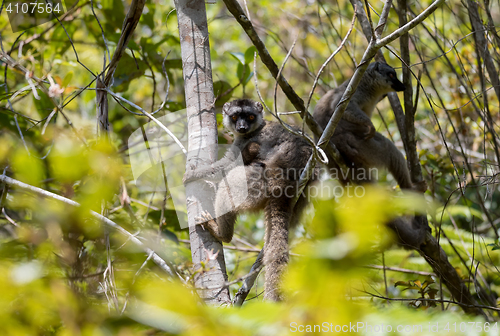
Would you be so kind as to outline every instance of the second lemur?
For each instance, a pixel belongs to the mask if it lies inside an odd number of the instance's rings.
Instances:
[[[387,168],[402,189],[416,189],[412,184],[405,158],[392,142],[376,131],[371,121],[372,113],[376,105],[388,92],[403,91],[406,87],[398,80],[395,70],[387,64],[379,62],[375,62],[369,65],[349,103],[331,139],[339,151],[349,169],[354,169],[355,174],[343,173],[338,174],[338,168],[330,156],[330,169],[342,183],[347,183],[346,175],[355,183],[373,182],[370,175],[370,168]],[[425,223],[425,215],[418,215],[409,217],[397,217],[386,224],[396,233],[400,244],[407,247],[418,248],[423,241],[429,228]],[[337,88],[330,91],[319,100],[313,115],[322,128],[326,127],[350,80],[347,80]],[[426,189],[425,182],[417,188]]]
[[[223,158],[213,164],[185,172],[184,181],[196,179],[208,179],[227,171],[226,176],[220,182],[217,188],[215,200],[215,220],[205,211],[200,219],[213,236],[224,242],[228,242],[232,240],[237,215],[243,212],[264,210],[265,218],[265,242],[264,246],[265,286],[264,298],[275,301],[281,299],[279,287],[280,276],[288,260],[288,242],[289,228],[296,223],[307,202],[305,193],[301,195],[294,207],[293,200],[298,191],[300,175],[313,151],[311,145],[302,138],[287,131],[278,122],[271,122],[263,120],[263,108],[260,103],[247,99],[238,99],[223,105],[223,123],[234,135],[234,142]],[[233,199],[240,192],[248,195],[241,205],[234,204]],[[247,183],[242,190],[235,190],[235,182],[246,179]],[[240,152],[245,166],[236,166],[235,161]]]
[[[405,158],[392,142],[376,131],[371,121],[371,117],[376,105],[387,93],[406,89],[403,83],[398,80],[395,70],[387,64],[379,62],[374,62],[368,66],[339,123],[330,141],[335,144],[349,168],[353,168],[362,174],[347,174],[350,178],[354,177],[354,182],[371,182],[369,168],[375,167],[380,168],[387,168],[394,177],[402,189],[411,189],[412,185]],[[322,128],[326,127],[348,84],[348,79],[337,88],[329,91],[326,95],[322,97],[316,106],[313,116]],[[337,177],[345,183],[342,172]]]

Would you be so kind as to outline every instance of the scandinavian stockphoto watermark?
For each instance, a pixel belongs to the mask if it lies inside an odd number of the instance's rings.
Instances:
[[[134,181],[140,193],[149,194],[152,199],[156,196],[163,199],[163,195],[168,194],[168,206],[174,209],[181,228],[188,228],[186,198],[186,188],[183,183],[186,164],[186,155],[212,160],[221,158],[231,145],[203,146],[198,150],[187,153],[186,151],[188,140],[186,113],[185,109],[157,118],[156,122],[151,121],[134,131],[128,139],[128,152]],[[196,184],[195,195],[197,199],[197,217],[201,216],[203,211],[208,211],[215,219],[215,214],[213,210],[213,204],[220,179]],[[245,178],[229,182],[228,191],[236,196],[233,200],[233,209],[241,204],[246,198],[247,182]],[[243,161],[240,154],[236,159],[235,166],[243,166]],[[220,177],[227,174],[227,171],[223,171]],[[216,153],[218,158],[211,157]]]
[[[412,335],[423,334],[443,334],[456,335],[457,333],[470,335],[483,333],[487,335],[498,335],[499,327],[497,322],[479,322],[446,321],[410,324],[376,323],[369,321],[360,321],[356,322],[351,322],[344,324],[336,324],[328,322],[324,322],[317,324],[302,324],[295,322],[291,322],[289,326],[292,333],[334,333],[338,334],[355,333],[359,333],[363,335],[386,335],[392,333],[399,333]]]
[[[198,150],[187,152],[188,134],[187,129],[186,110],[180,110],[163,116],[140,127],[131,134],[128,140],[128,153],[134,181],[140,193],[147,194],[152,199],[157,198],[163,200],[165,192],[168,196],[168,207],[174,209],[181,228],[188,228],[186,198],[186,188],[183,182],[186,164],[186,158],[195,156],[206,162],[211,162],[222,158],[231,145],[202,146]],[[249,177],[243,172],[237,174],[238,178],[226,178],[233,169],[243,169],[243,160],[240,152],[233,163],[207,180],[195,181],[195,187],[191,187],[191,191],[196,200],[196,217],[200,217],[205,210],[215,219],[214,202],[219,188],[224,188],[224,192],[229,194],[231,202],[225,205],[225,213],[232,211],[242,204],[248,196],[258,198],[279,197],[296,198],[295,194],[299,189],[299,182],[303,169],[284,169],[263,167],[259,169],[254,169]],[[320,177],[318,181],[308,186],[303,195],[309,198],[363,197],[365,193],[364,187],[350,184],[343,186],[332,180],[323,178],[329,175],[334,178],[367,179],[377,179],[377,169],[366,170],[350,168],[345,171],[332,171],[318,166],[316,173]],[[267,181],[271,176],[275,179],[285,178],[292,181],[297,181],[292,184],[288,183],[282,187],[264,188],[257,181]]]

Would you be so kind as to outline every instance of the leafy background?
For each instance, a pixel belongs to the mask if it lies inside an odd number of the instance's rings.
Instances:
[[[291,265],[284,280],[288,301],[278,305],[261,301],[263,286],[261,277],[242,308],[222,309],[201,305],[190,285],[193,276],[187,233],[176,222],[168,193],[143,192],[134,185],[126,143],[132,132],[148,122],[148,118],[130,113],[114,100],[109,99],[110,143],[100,141],[96,134],[95,75],[103,71],[103,57],[116,46],[129,2],[105,0],[94,2],[77,2],[62,22],[53,21],[18,33],[12,33],[4,7],[0,20],[2,50],[49,86],[49,75],[63,92],[52,99],[38,89],[38,100],[23,73],[3,63],[0,100],[0,168],[6,175],[79,202],[81,207],[72,207],[1,184],[0,245],[0,327],[2,335],[37,335],[270,334],[277,335],[290,333],[292,324],[311,325],[327,322],[338,325],[360,322],[382,325],[421,325],[426,333],[430,324],[449,325],[450,334],[474,334],[471,324],[454,332],[452,323],[477,321],[484,327],[484,317],[465,316],[457,305],[446,302],[451,296],[418,253],[393,246],[382,223],[397,210],[387,206],[394,201],[386,191],[395,183],[390,176],[382,175],[380,189],[368,190],[362,201],[345,198],[315,201],[302,226],[293,233]],[[439,229],[441,245],[481,306],[498,307],[500,290],[498,240],[500,194],[496,185],[499,157],[496,149],[499,103],[483,65],[479,60],[465,1],[448,1],[422,24],[411,31],[412,71],[421,83],[416,120],[419,155],[429,189],[425,195],[431,227]],[[341,42],[350,27],[354,10],[348,1],[327,2],[299,0],[277,1],[248,1],[249,16],[276,62],[280,65],[295,40],[296,46],[282,73],[306,102],[318,69]],[[157,117],[185,108],[181,58],[176,14],[172,2],[148,1],[140,22],[114,76],[112,91],[150,112],[159,108],[169,87],[166,104]],[[259,60],[253,69],[254,47],[221,1],[207,6],[216,107],[235,97],[257,98],[254,76],[266,104],[273,107],[275,82]],[[230,282],[246,275],[263,243],[263,221],[259,215],[243,215],[237,222],[235,239],[225,252]],[[310,110],[326,91],[350,77],[367,44],[358,23],[341,51],[327,67],[314,94]],[[105,207],[108,217],[152,246],[172,264],[187,284],[172,278],[125,237],[89,216],[88,209],[101,213]],[[499,2],[478,2],[490,49],[497,68],[500,62],[498,27],[500,12]],[[373,121],[378,130],[403,148],[393,115],[386,100],[380,103]],[[399,44],[396,40],[384,52],[387,62],[400,71]],[[278,111],[294,111],[292,106],[278,89],[277,104]],[[429,5],[430,1],[411,2],[410,10],[416,15]],[[398,28],[397,12],[392,8],[386,33]],[[488,312],[492,329],[498,316],[498,310]],[[229,288],[234,295],[242,282],[236,280]],[[372,1],[374,13],[380,13],[383,4]],[[231,138],[221,129],[220,143]],[[443,299],[442,303],[423,301],[418,298]],[[492,119],[493,129],[487,129],[488,113]],[[53,113],[55,104],[61,105],[63,112]],[[300,122],[291,115],[289,122]],[[401,334],[424,334],[416,331]]]

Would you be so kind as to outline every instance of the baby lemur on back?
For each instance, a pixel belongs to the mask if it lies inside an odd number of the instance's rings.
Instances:
[[[387,93],[395,91],[403,91],[406,87],[398,80],[395,70],[387,64],[379,62],[375,62],[369,65],[349,103],[331,139],[342,155],[348,167],[355,169],[354,174],[348,173],[349,178],[355,177],[353,182],[371,182],[369,168],[375,167],[380,168],[387,168],[394,177],[402,189],[411,189],[412,185],[409,172],[404,157],[392,142],[376,131],[371,121],[371,117],[376,105]],[[348,79],[337,88],[329,91],[317,104],[313,115],[317,122],[324,128],[328,123],[348,84]],[[337,176],[345,183],[344,175],[341,173]]]
[[[395,91],[403,91],[406,87],[398,80],[395,70],[387,64],[379,62],[375,62],[369,65],[349,103],[331,139],[341,154],[348,168],[354,169],[353,173],[348,172],[340,173],[334,163],[333,158],[329,157],[331,170],[342,183],[348,183],[347,176],[355,183],[361,183],[372,182],[370,168],[387,168],[396,180],[402,190],[415,188],[412,184],[405,158],[392,142],[376,131],[371,121],[371,116],[376,105],[387,93]],[[426,233],[429,229],[423,214],[412,217],[398,217],[386,224],[395,231],[399,239],[399,243],[405,246],[418,248],[425,238]],[[316,107],[313,116],[323,129],[328,123],[348,84],[348,79],[337,88],[329,91],[326,95],[321,98]],[[425,185],[418,187],[425,189]]]
[[[223,123],[234,135],[234,142],[223,158],[211,165],[186,172],[184,181],[203,178],[209,178],[225,170],[227,174],[218,185],[215,201],[215,221],[205,211],[200,219],[206,221],[203,225],[215,237],[224,242],[231,242],[237,215],[243,212],[265,210],[265,229],[264,264],[266,268],[264,299],[280,300],[279,281],[280,275],[288,261],[288,240],[289,228],[296,223],[307,202],[306,195],[302,194],[294,208],[292,200],[298,192],[298,184],[301,173],[312,153],[312,147],[308,142],[284,129],[279,123],[263,120],[263,108],[260,103],[247,99],[238,99],[223,105]],[[235,194],[233,181],[237,181],[247,178],[247,185],[243,186],[242,194],[248,190],[248,196],[242,204],[234,206],[232,200]],[[235,166],[235,160],[241,151],[244,166]]]

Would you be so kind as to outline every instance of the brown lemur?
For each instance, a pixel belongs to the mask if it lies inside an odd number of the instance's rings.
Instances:
[[[396,180],[401,189],[426,189],[425,182],[417,187],[413,186],[405,158],[391,141],[376,131],[371,121],[371,117],[377,103],[390,92],[404,91],[405,87],[403,83],[398,80],[395,70],[387,64],[380,62],[375,62],[369,65],[349,103],[331,139],[341,154],[351,172],[339,172],[337,167],[334,163],[333,158],[329,157],[329,163],[330,172],[344,184],[348,183],[348,176],[352,182],[359,183],[373,182],[370,168],[387,168]],[[423,224],[422,214],[414,217],[399,217],[389,222],[388,226],[394,230],[399,237],[400,244],[417,248],[423,242],[428,226]],[[316,106],[313,115],[321,127],[326,127],[350,80],[347,80],[337,88],[329,91],[320,100]]]
[[[260,103],[247,99],[238,99],[223,105],[223,123],[234,135],[234,141],[222,159],[212,164],[186,172],[184,179],[186,182],[196,179],[208,179],[223,171],[228,172],[218,185],[215,200],[215,221],[206,211],[196,220],[205,221],[204,227],[210,231],[214,237],[224,242],[231,242],[238,213],[264,210],[265,218],[265,226],[264,263],[266,272],[265,277],[265,291],[264,298],[276,301],[282,299],[279,287],[280,276],[288,260],[288,241],[289,229],[296,224],[307,202],[306,193],[302,193],[294,207],[293,200],[298,191],[300,175],[313,151],[312,146],[304,139],[287,131],[277,122],[271,122],[263,120],[263,108]],[[241,193],[249,193],[241,205],[232,206],[232,200],[237,192],[231,182],[246,179],[247,183]],[[234,162],[241,151],[244,166],[236,166]]]
[[[376,131],[371,121],[371,117],[376,105],[387,93],[395,91],[403,91],[406,87],[398,80],[395,70],[387,64],[379,62],[375,62],[369,65],[349,103],[331,139],[343,157],[349,170],[354,168],[354,174],[348,174],[350,178],[354,177],[355,182],[371,182],[369,168],[387,168],[394,177],[402,189],[411,189],[412,185],[405,158],[392,142]],[[326,127],[349,82],[348,79],[337,88],[329,91],[320,100],[315,108],[313,116],[322,128]],[[338,177],[345,183],[344,175],[340,173]]]

